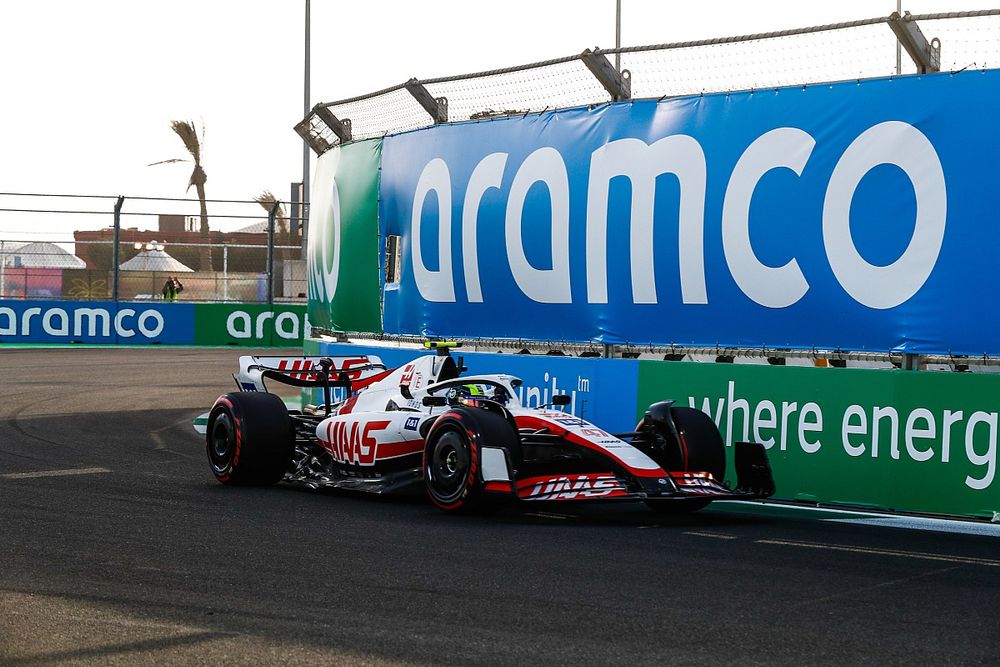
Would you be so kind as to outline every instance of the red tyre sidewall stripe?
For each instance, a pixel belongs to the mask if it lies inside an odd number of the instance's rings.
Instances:
[[[678,436],[680,443],[682,451],[682,466],[683,470],[688,471],[689,469],[689,452],[685,437],[683,431],[678,431]]]

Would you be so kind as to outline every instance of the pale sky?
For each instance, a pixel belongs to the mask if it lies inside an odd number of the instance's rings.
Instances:
[[[302,179],[302,143],[291,127],[303,117],[304,0],[172,0],[168,2],[124,0],[37,0],[3,3],[0,82],[5,101],[0,132],[0,192],[184,197],[190,165],[148,166],[150,162],[187,155],[169,126],[170,119],[193,119],[207,128],[203,161],[208,176],[207,195],[214,199],[248,199],[266,188],[287,199],[290,182]],[[578,53],[588,46],[614,47],[615,0],[506,0],[502,2],[371,0],[356,3],[312,0],[312,104],[366,93],[407,80],[489,69]],[[840,0],[836,2],[716,0],[686,1],[623,0],[622,44],[627,46],[743,34],[887,15],[896,9],[896,0]],[[110,220],[69,221],[67,217],[0,213],[0,238],[14,238],[28,231],[66,231],[81,226],[104,227]],[[903,8],[915,13],[991,8],[981,0],[907,0]],[[23,207],[27,200],[0,196],[0,208]]]

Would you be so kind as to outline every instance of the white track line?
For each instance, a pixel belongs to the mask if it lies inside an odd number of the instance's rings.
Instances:
[[[84,468],[27,472],[13,473],[6,473],[0,474],[0,479],[28,479],[67,476],[110,473],[111,470],[100,467],[95,467],[91,468]]]
[[[978,535],[1000,537],[1000,512],[995,512],[992,522],[973,519],[951,519],[936,517],[886,513],[873,511],[859,511],[830,507],[814,507],[771,501],[767,502],[742,502],[743,505],[753,505],[762,509],[775,508],[799,511],[806,515],[812,515],[819,520],[837,523],[917,530],[944,533]],[[734,502],[720,501],[728,508],[738,509],[738,504]]]
[[[991,537],[1000,537],[1000,524],[942,519],[928,519],[916,517],[877,517],[865,519],[824,519],[828,522],[882,527],[887,528],[898,528],[957,534],[975,535]]]
[[[801,542],[779,539],[759,539],[754,543],[784,546],[793,546],[832,551],[836,551],[874,555],[884,555],[952,563],[1000,567],[1000,560],[995,560],[939,554],[882,549],[854,546],[807,542]]]
[[[687,535],[710,538],[726,540],[731,540],[738,539],[738,536],[732,535],[700,531],[684,531],[683,534]]]

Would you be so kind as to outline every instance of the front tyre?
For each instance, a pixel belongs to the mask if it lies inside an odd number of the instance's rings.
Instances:
[[[210,412],[206,434],[206,448],[212,472],[220,483],[235,485],[273,485],[282,479],[292,459],[294,448],[294,429],[286,407],[280,398],[272,394],[241,392],[225,394],[218,399]]]
[[[708,472],[720,483],[724,480],[726,469],[725,446],[720,433],[713,420],[700,410],[680,406],[670,407],[670,415],[674,423],[679,440],[675,439],[666,425],[661,423],[645,424],[645,419],[639,423],[637,430],[650,425],[657,438],[662,438],[667,444],[663,451],[661,463],[668,471]],[[693,513],[709,505],[711,500],[699,498],[680,499],[652,499],[646,501],[647,506],[661,514],[678,515]]]
[[[428,494],[434,504],[445,511],[459,511],[475,506],[479,449],[466,434],[456,426],[449,425],[439,430],[426,445],[424,472]]]
[[[426,439],[423,463],[423,474],[428,496],[437,507],[448,512],[465,512],[489,510],[495,504],[484,489],[481,467],[481,446],[499,447],[505,450],[512,465],[516,468],[520,462],[520,441],[516,430],[503,415],[479,408],[458,407],[438,418]]]

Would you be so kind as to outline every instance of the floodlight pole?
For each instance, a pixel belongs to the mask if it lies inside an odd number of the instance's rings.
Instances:
[[[899,75],[901,74],[901,52],[902,48],[901,43],[897,38],[896,43],[896,74]],[[896,13],[901,16],[902,14],[902,0],[897,0],[896,5]]]
[[[301,231],[301,257],[306,257],[307,249],[307,228],[305,211],[309,198],[309,177],[310,147],[304,140],[303,145],[303,160],[302,193],[299,216],[299,223]],[[305,0],[304,70],[304,98],[303,117],[308,116],[311,108],[310,103],[310,21],[311,17],[310,0]]]
[[[615,67],[616,71],[621,72],[620,57],[620,52],[618,51],[621,47],[621,0],[616,0],[616,37],[615,46],[616,50],[615,57]]]

